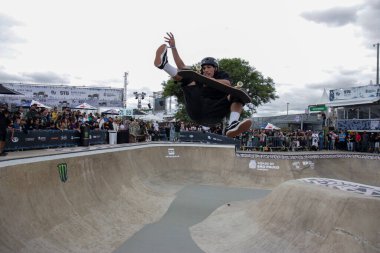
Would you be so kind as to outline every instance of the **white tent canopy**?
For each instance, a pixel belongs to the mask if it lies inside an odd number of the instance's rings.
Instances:
[[[120,110],[114,109],[108,109],[110,110],[102,111],[101,114],[112,115],[118,115],[120,114]]]
[[[266,130],[279,130],[280,128],[270,123],[267,123],[267,125],[265,127]]]
[[[83,103],[79,105],[74,108],[74,109],[89,110],[97,110],[97,108],[91,105],[86,103]]]
[[[40,102],[35,100],[32,100],[30,104],[30,106],[35,104],[35,106],[36,104],[38,108],[44,108],[51,109],[51,107],[47,106]]]
[[[137,116],[137,114],[135,117],[141,120],[148,121],[159,121],[159,122],[163,121],[163,119],[156,115],[149,114],[147,115],[143,115],[139,116],[141,115]]]

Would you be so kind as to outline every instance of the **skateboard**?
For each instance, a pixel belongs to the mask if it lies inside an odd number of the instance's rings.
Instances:
[[[202,75],[194,71],[190,70],[179,70],[177,74],[182,77],[188,79],[190,79],[196,82],[207,85],[208,86],[231,95],[240,99],[245,103],[250,103],[252,102],[251,98],[246,92],[246,91],[239,87],[229,86],[217,81]]]

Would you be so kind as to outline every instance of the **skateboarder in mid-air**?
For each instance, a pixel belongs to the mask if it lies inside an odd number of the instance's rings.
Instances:
[[[183,78],[176,73],[180,70],[188,69],[180,57],[175,44],[175,40],[172,33],[167,33],[167,37],[165,37],[165,41],[172,50],[173,57],[177,68],[168,63],[167,54],[167,45],[163,44],[157,49],[154,64],[157,68],[161,69],[168,73],[175,80],[181,82],[181,86],[184,93],[186,110],[191,119],[203,125],[211,125],[221,122],[223,118],[230,114],[229,121],[226,130],[226,136],[233,138],[250,129],[252,122],[250,119],[239,121],[240,115],[242,111],[244,104],[240,98],[210,87],[202,83],[198,83],[188,78]],[[201,62],[201,74],[207,77],[215,80],[225,85],[231,86],[231,80],[226,72],[219,70],[219,65],[215,58],[211,57],[206,57]]]

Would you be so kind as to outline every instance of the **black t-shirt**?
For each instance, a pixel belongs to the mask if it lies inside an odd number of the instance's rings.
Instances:
[[[5,132],[7,128],[11,122],[9,118],[4,116],[3,112],[0,112],[0,132]]]
[[[207,86],[204,86],[203,89],[203,93],[204,97],[214,99],[219,99],[224,97],[227,95],[226,93]],[[229,76],[226,72],[222,71],[219,71],[214,74],[214,78],[217,79],[222,79],[230,81],[232,84],[232,82]]]
[[[175,132],[180,132],[181,126],[179,123],[176,123],[174,127],[175,128]]]

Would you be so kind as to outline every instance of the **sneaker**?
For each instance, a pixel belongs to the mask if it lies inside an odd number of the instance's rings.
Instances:
[[[156,56],[154,61],[154,65],[158,68],[161,69],[165,68],[164,67],[167,63],[168,62],[167,57],[167,45],[163,44],[157,49],[156,54]]]
[[[250,119],[246,119],[242,121],[234,121],[229,125],[226,128],[226,136],[232,138],[233,138],[239,135],[244,132],[249,130],[252,124],[252,122]]]

